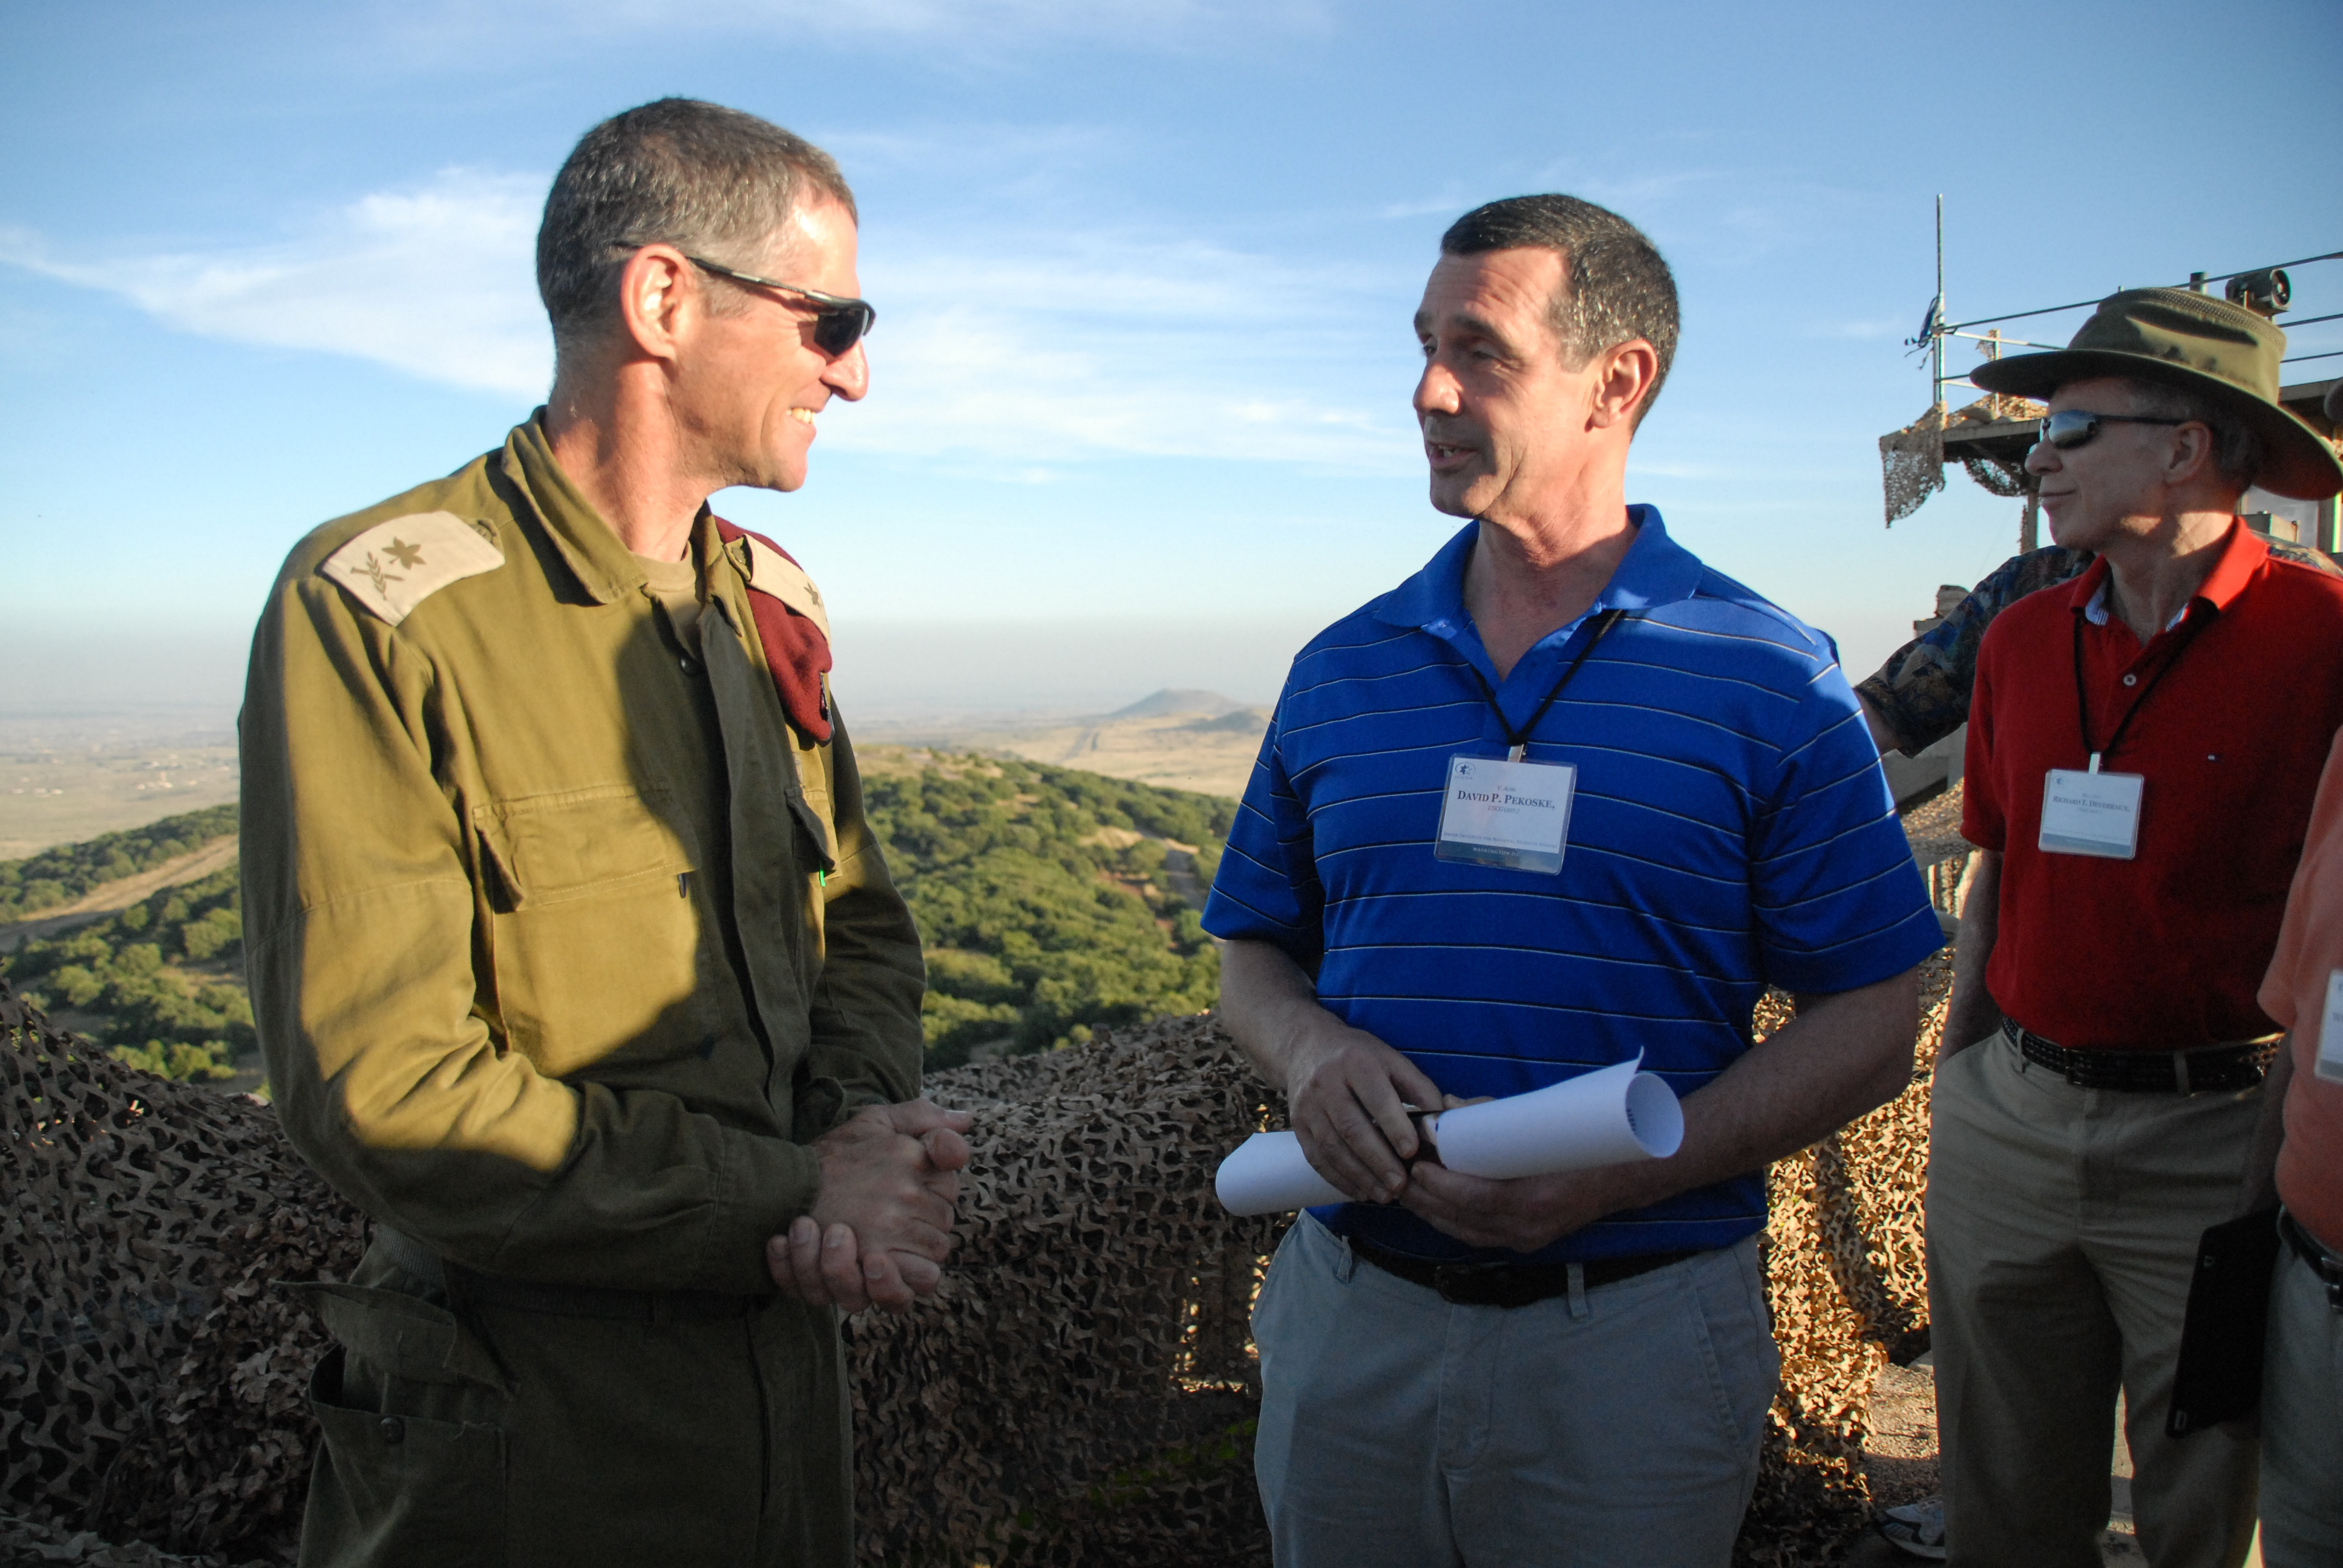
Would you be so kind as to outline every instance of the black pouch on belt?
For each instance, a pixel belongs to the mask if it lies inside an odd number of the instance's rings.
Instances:
[[[2274,1206],[2207,1229],[2201,1239],[2188,1297],[2167,1425],[2168,1434],[2177,1438],[2254,1412],[2261,1395],[2268,1309],[2279,1236]]]

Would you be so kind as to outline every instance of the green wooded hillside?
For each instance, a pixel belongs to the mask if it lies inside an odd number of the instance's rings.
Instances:
[[[230,803],[161,819],[137,829],[105,834],[82,842],[54,847],[21,860],[0,862],[0,922],[14,921],[74,900],[103,884],[145,871],[236,831],[236,805]]]
[[[235,1076],[234,1058],[253,1052],[257,1042],[242,973],[242,935],[237,869],[232,866],[195,881],[158,892],[112,917],[49,939],[29,941],[0,963],[11,984],[35,996],[44,1007],[63,1012],[60,1021],[91,1035],[120,1059],[175,1079],[224,1079]]]
[[[1163,839],[1192,849],[1193,886],[1208,886],[1236,807],[1233,801],[1011,759],[960,758],[865,780],[868,812],[923,934],[930,977],[922,1019],[933,1066],[959,1065],[980,1043],[1004,1052],[1045,1049],[1089,1039],[1094,1029],[1202,1010],[1217,1001],[1220,960],[1195,910],[1173,894],[1171,860],[1192,859]]]
[[[865,778],[869,813],[926,940],[930,983],[922,1020],[933,1067],[958,1065],[979,1045],[1000,1053],[1046,1049],[1088,1039],[1093,1030],[1204,1010],[1217,1000],[1219,955],[1174,886],[1209,887],[1235,802],[1010,759],[941,756],[915,769]],[[176,1078],[230,1078],[256,1048],[243,979],[238,875],[234,867],[152,896],[112,917],[25,946],[0,960],[0,974],[126,1061]],[[101,868],[135,861],[113,833],[19,863]],[[143,840],[148,866],[196,847],[184,830]],[[233,806],[141,829],[140,834],[217,819],[234,830]],[[135,863],[89,882],[89,887],[146,868]]]

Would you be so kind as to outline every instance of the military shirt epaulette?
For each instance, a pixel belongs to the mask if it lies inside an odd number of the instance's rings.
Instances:
[[[1856,685],[1857,694],[1896,731],[1901,751],[1911,757],[1956,730],[1967,720],[1979,646],[1987,625],[2012,603],[2030,594],[2074,579],[2097,558],[2092,553],[2053,546],[2011,558],[1981,581],[1939,624],[1892,654],[1877,672]],[[2265,539],[2272,557],[2333,573],[2339,568],[2320,550],[2275,539]]]
[[[357,603],[395,628],[426,598],[448,584],[502,567],[505,558],[491,525],[464,519],[448,511],[403,515],[366,528],[327,557],[317,569],[345,588]]]

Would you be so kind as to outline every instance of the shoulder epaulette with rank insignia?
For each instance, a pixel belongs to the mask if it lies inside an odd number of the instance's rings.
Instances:
[[[397,626],[425,598],[450,583],[499,568],[505,560],[489,528],[443,511],[407,515],[373,526],[352,538],[321,563],[319,572],[344,587],[362,606],[390,625]]]

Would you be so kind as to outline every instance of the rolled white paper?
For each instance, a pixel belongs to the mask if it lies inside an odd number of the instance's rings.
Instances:
[[[1425,1117],[1423,1125],[1444,1166],[1491,1180],[1544,1174],[1673,1155],[1681,1145],[1684,1116],[1674,1092],[1658,1075],[1641,1071],[1638,1057],[1538,1091]],[[1216,1195],[1232,1214],[1253,1216],[1348,1201],[1309,1164],[1293,1132],[1256,1132],[1222,1161],[1216,1177]]]
[[[1293,1131],[1256,1132],[1222,1162],[1216,1176],[1216,1194],[1229,1212],[1241,1216],[1279,1212],[1349,1201],[1310,1165]]]
[[[1493,1180],[1540,1175],[1673,1155],[1682,1143],[1683,1118],[1680,1103],[1663,1079],[1640,1070],[1641,1052],[1636,1058],[1528,1093],[1444,1111],[1425,1120],[1425,1130],[1444,1166],[1461,1172]]]

